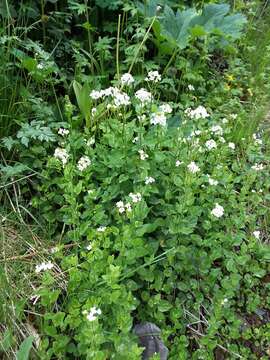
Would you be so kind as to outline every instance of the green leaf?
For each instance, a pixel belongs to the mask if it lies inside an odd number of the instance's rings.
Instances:
[[[16,354],[16,360],[28,360],[29,358],[30,351],[34,340],[34,336],[29,336],[22,342],[19,348],[19,349]]]
[[[85,83],[83,86],[75,80],[73,82],[73,87],[78,105],[83,116],[86,122],[86,126],[90,128],[90,116],[91,100],[89,94],[90,94],[90,90],[88,84]]]

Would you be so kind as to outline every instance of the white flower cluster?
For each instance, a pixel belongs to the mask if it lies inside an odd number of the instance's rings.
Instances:
[[[211,139],[211,140],[206,141],[205,145],[208,150],[211,150],[217,148],[217,144],[216,144],[215,140]]]
[[[100,232],[105,232],[106,228],[106,226],[101,226],[97,228],[97,231]]]
[[[54,266],[54,265],[50,260],[48,263],[42,262],[41,264],[37,265],[36,264],[35,272],[37,273],[41,273],[39,272],[44,271],[52,269]]]
[[[207,112],[207,111],[204,106],[199,105],[196,109],[192,110],[191,108],[187,108],[184,113],[189,117],[196,120],[202,118],[206,118],[210,116]]]
[[[146,177],[145,179],[145,183],[146,185],[151,184],[155,182],[155,179],[152,177]]]
[[[262,143],[262,139],[259,138],[255,132],[253,135],[253,138],[255,142],[255,144],[262,145],[263,141]]]
[[[136,203],[141,201],[142,199],[142,197],[140,193],[134,193],[136,194],[132,193],[129,193],[129,197],[131,198],[133,203]]]
[[[218,181],[212,178],[208,175],[208,179],[209,185],[214,186],[218,185]]]
[[[235,150],[235,144],[233,142],[229,142],[228,145],[228,146],[231,150]]]
[[[194,130],[196,131],[192,131],[190,135],[191,137],[195,136],[199,136],[202,132],[199,130]]]
[[[162,112],[155,112],[157,113],[152,113],[150,119],[150,123],[153,125],[157,125],[166,126],[166,117],[164,113]]]
[[[64,166],[67,163],[69,156],[66,150],[61,148],[56,148],[54,153],[54,157],[60,160]]]
[[[255,163],[252,167],[251,165],[251,169],[256,170],[254,171],[259,171],[264,169],[264,165],[262,164]]]
[[[98,91],[99,90],[94,90],[90,93],[90,97],[95,100],[102,98],[111,96],[113,99],[113,105],[110,106],[113,108],[117,108],[121,106],[125,106],[130,104],[130,97],[124,92],[115,87],[110,87],[106,89]]]
[[[187,167],[190,172],[192,173],[196,173],[200,171],[199,165],[198,167],[194,161],[192,161]]]
[[[79,160],[77,166],[78,170],[81,171],[85,170],[87,167],[91,165],[91,160],[86,156],[82,156]]]
[[[145,160],[149,157],[148,154],[145,153],[144,150],[139,150],[138,153],[140,154],[140,158],[141,160]]]
[[[95,306],[91,308],[90,311],[85,310],[84,309],[83,314],[87,316],[86,317],[88,321],[92,321],[96,320],[97,317],[102,313],[100,309],[95,307]]]
[[[161,76],[158,71],[149,71],[146,78],[145,77],[145,81],[148,81],[156,83],[160,81],[161,81]]]
[[[121,78],[121,84],[124,85],[130,86],[135,81],[133,77],[130,73],[126,73],[122,75]]]
[[[215,207],[211,212],[212,215],[218,218],[222,217],[224,214],[224,208],[220,205],[217,203],[216,202]]]
[[[223,135],[223,130],[221,126],[219,125],[213,125],[210,129],[211,132],[217,135]]]
[[[58,133],[59,135],[63,136],[67,136],[69,134],[69,130],[64,128],[59,128]]]
[[[129,212],[133,209],[131,209],[131,204],[129,203],[124,204],[124,202],[122,201],[118,201],[116,204],[116,205],[118,209],[119,213]]]
[[[152,98],[152,97],[151,93],[146,90],[142,88],[137,91],[136,90],[135,97],[143,104],[145,104],[151,102]]]
[[[150,123],[154,125],[157,125],[166,126],[166,115],[164,114],[168,114],[172,112],[172,109],[170,105],[168,104],[162,104],[158,109],[158,111],[154,113],[151,114],[150,119]]]
[[[260,233],[262,233],[258,230],[257,230],[253,232],[254,237],[259,240],[260,238]]]

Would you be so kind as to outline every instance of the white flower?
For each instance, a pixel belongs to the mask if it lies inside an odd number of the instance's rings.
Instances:
[[[233,150],[235,149],[235,144],[233,142],[229,142],[228,145],[229,148]]]
[[[144,113],[143,115],[140,115],[138,116],[138,120],[142,122],[143,121],[146,119],[146,115]]]
[[[106,228],[106,226],[101,226],[97,228],[97,231],[100,232],[105,232]]]
[[[137,194],[131,193],[129,195],[131,198],[133,203],[136,203],[141,201],[142,199],[142,197],[140,193],[135,193]]]
[[[217,146],[216,142],[212,139],[207,141],[206,141],[205,145],[209,151],[210,150],[215,149]]]
[[[56,246],[52,248],[51,247],[50,252],[51,254],[55,254],[56,252],[60,251],[60,247],[58,246]]]
[[[262,143],[262,139],[258,138],[257,134],[254,133],[253,135],[253,139],[254,139],[256,144],[261,145],[262,145],[263,141]]]
[[[122,92],[121,91],[117,89],[114,93],[113,96],[113,100],[115,107],[126,106],[130,104],[130,98],[126,93]]]
[[[215,207],[211,212],[212,215],[218,218],[222,217],[224,214],[224,208],[220,205],[217,203],[216,202]]]
[[[133,137],[135,138],[131,141],[134,143],[138,142],[139,138],[138,136],[137,137]]]
[[[221,304],[222,306],[226,304],[228,301],[227,297],[226,299],[225,297],[221,302]]]
[[[140,158],[141,160],[145,160],[149,157],[148,154],[146,154],[143,150],[139,150],[138,153],[140,154]]]
[[[99,100],[98,99],[103,97],[103,93],[102,89],[101,91],[96,90],[92,90],[90,94],[90,97],[95,100]]]
[[[156,10],[157,12],[161,10],[162,8],[162,7],[158,5],[156,8]]]
[[[135,97],[139,100],[144,104],[150,102],[151,102],[152,98],[152,97],[151,93],[146,90],[142,88],[135,92]]]
[[[256,171],[259,171],[264,169],[264,165],[262,164],[255,163],[255,165],[251,166],[251,170],[252,169]]]
[[[183,162],[178,160],[177,160],[175,164],[176,167],[179,167],[182,163],[183,165]]]
[[[122,85],[128,85],[128,86],[132,84],[133,82],[134,84],[134,79],[132,75],[128,73],[126,73],[121,76],[121,81]]]
[[[42,271],[44,271],[52,269],[54,266],[54,265],[50,260],[48,263],[42,262],[41,264],[37,265],[36,264],[35,272],[38,273]]]
[[[190,91],[194,91],[195,89],[193,85],[189,84],[188,87],[189,92]]]
[[[40,63],[37,65],[37,69],[41,69],[40,70],[44,68],[44,65]]]
[[[82,171],[86,169],[87,167],[91,165],[91,160],[86,156],[82,156],[79,160],[77,166],[78,170]]]
[[[151,184],[155,182],[155,179],[152,177],[146,177],[145,179],[145,183],[146,185]]]
[[[85,314],[88,321],[92,321],[97,320],[95,319],[99,316],[97,315],[101,315],[102,312],[101,311],[98,307],[97,309],[95,306],[91,308],[89,312],[85,310],[83,312],[84,316]]]
[[[166,114],[172,113],[172,109],[170,105],[168,104],[163,104],[159,107],[159,111]]]
[[[151,81],[156,83],[160,81],[161,81],[161,76],[158,71],[149,71],[146,78],[145,77],[145,81]]]
[[[95,143],[95,137],[94,136],[92,137],[86,141],[86,145],[90,147],[91,146]]]
[[[211,186],[215,186],[218,185],[218,181],[214,179],[212,179],[212,178],[208,176],[208,181]]]
[[[191,173],[195,173],[199,171],[200,171],[200,169],[196,164],[196,163],[192,161],[187,167],[188,169]]]
[[[223,135],[223,130],[221,126],[217,125],[213,125],[210,129],[211,132],[216,134],[219,135]]]
[[[126,203],[125,206],[127,212],[130,212],[132,210],[131,205],[130,203]]]
[[[91,114],[93,116],[96,114],[97,110],[98,109],[94,107],[93,109],[92,107]]]
[[[66,150],[61,148],[56,148],[54,153],[54,157],[60,160],[64,166],[67,163],[69,156]]]
[[[91,243],[89,244],[84,248],[89,251],[92,250],[92,244]]]
[[[222,121],[223,124],[227,124],[228,122],[229,121],[225,118],[223,118]]]
[[[234,121],[237,117],[237,114],[231,114],[230,116]]]
[[[253,232],[254,237],[259,240],[260,238],[260,232],[261,231],[257,230]]]
[[[207,112],[207,111],[204,106],[199,105],[196,109],[192,110],[191,108],[186,109],[185,112],[186,115],[191,118],[194,119],[206,118],[210,116]]]
[[[131,211],[131,207],[130,203],[124,204],[124,202],[122,201],[120,201],[116,203],[116,205],[118,209],[119,213],[124,213],[126,211],[130,212]]]
[[[150,123],[154,125],[157,125],[166,126],[166,118],[165,114],[161,112],[156,112],[158,113],[152,113],[150,119]]]
[[[59,127],[58,133],[59,135],[64,136],[68,135],[69,134],[69,130],[68,129],[60,128]]]

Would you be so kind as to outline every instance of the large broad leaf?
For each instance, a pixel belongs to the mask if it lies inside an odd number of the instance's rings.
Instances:
[[[164,14],[161,20],[162,35],[164,35],[168,41],[179,47],[180,49],[184,49],[187,45],[189,40],[190,34],[190,27],[191,29],[190,23],[192,19],[197,15],[196,10],[192,8],[187,10],[181,11],[179,9],[175,15],[174,11],[169,7],[165,5]]]
[[[202,14],[200,15],[195,16],[190,23],[191,27],[198,25],[202,26],[207,32],[211,32],[214,28],[218,27],[220,23],[223,19],[225,15],[227,15],[231,7],[227,4],[209,4],[204,7],[202,11]]]
[[[16,360],[28,360],[29,358],[30,350],[31,350],[34,339],[34,336],[29,336],[22,342],[16,354]]]
[[[90,90],[89,85],[85,83],[83,86],[80,84],[75,80],[73,82],[73,87],[78,105],[83,116],[86,122],[86,126],[89,127],[90,125],[90,112],[91,100],[89,94],[90,94]]]

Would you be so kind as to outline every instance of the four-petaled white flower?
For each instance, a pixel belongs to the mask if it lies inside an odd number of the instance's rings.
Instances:
[[[100,232],[105,232],[106,228],[106,226],[101,226],[97,228],[97,231]]]
[[[146,78],[145,77],[145,81],[150,81],[156,83],[160,81],[161,81],[161,76],[158,71],[149,71]]]
[[[153,125],[157,125],[166,126],[166,117],[164,113],[162,112],[155,112],[157,113],[152,113],[150,119],[150,123]]]
[[[254,171],[259,171],[264,169],[264,165],[262,164],[255,163],[252,167],[251,165],[251,169],[256,170]]]
[[[145,160],[149,157],[148,154],[145,153],[144,150],[139,150],[138,153],[140,154],[140,158],[141,160]]]
[[[218,181],[214,179],[209,176],[208,177],[208,181],[211,186],[215,186],[218,185]]]
[[[196,173],[200,171],[199,165],[198,167],[197,165],[193,160],[187,167],[190,172],[192,173]]]
[[[211,140],[206,141],[205,145],[209,151],[210,150],[217,148],[217,144],[216,144],[215,140],[211,139]]]
[[[82,171],[86,169],[87,167],[91,165],[91,161],[89,157],[86,156],[82,156],[79,160],[77,166],[78,170]]]
[[[213,125],[210,129],[211,132],[217,135],[223,135],[223,130],[221,126],[219,125]]]
[[[125,85],[130,86],[135,81],[133,77],[130,73],[126,73],[121,76],[121,81],[122,85]]]
[[[183,164],[183,162],[178,160],[176,160],[175,166],[178,167],[182,164]]]
[[[151,102],[152,98],[152,97],[151,93],[146,90],[142,88],[137,91],[136,90],[135,97],[143,104]]]
[[[231,150],[235,150],[235,144],[233,142],[229,142],[228,145],[228,146]]]
[[[222,217],[224,214],[224,208],[220,205],[217,203],[216,202],[215,207],[211,212],[212,215],[218,218]]]
[[[84,248],[89,251],[92,250],[92,244],[91,243],[89,244]]]
[[[101,315],[102,312],[101,311],[98,307],[97,309],[95,306],[91,308],[90,311],[85,310],[84,309],[83,314],[87,316],[86,317],[88,321],[92,321],[96,320],[99,315]]]
[[[63,136],[67,136],[69,134],[69,130],[64,128],[59,128],[58,133],[59,135]]]
[[[35,272],[37,273],[41,273],[39,272],[44,271],[52,269],[54,266],[54,264],[50,261],[46,263],[44,262],[40,263],[42,264],[36,265]]]
[[[172,109],[170,105],[168,104],[163,104],[159,107],[159,111],[163,113],[168,114],[172,113]]]
[[[258,230],[257,230],[253,232],[254,237],[259,240],[260,238],[260,233],[262,233]]]
[[[145,179],[145,183],[146,185],[151,184],[155,182],[155,179],[152,177],[146,177]]]
[[[61,148],[56,148],[54,153],[54,157],[60,160],[64,166],[67,163],[69,156],[66,150]]]
[[[190,91],[194,91],[195,89],[193,85],[189,84],[188,87],[189,92]]]
[[[140,193],[129,193],[129,197],[131,198],[133,203],[136,203],[141,201],[142,199],[142,197]]]
[[[199,105],[196,109],[192,109],[190,108],[186,109],[184,113],[189,117],[196,120],[202,118],[206,118],[210,116],[207,112],[207,111],[204,106]]]

